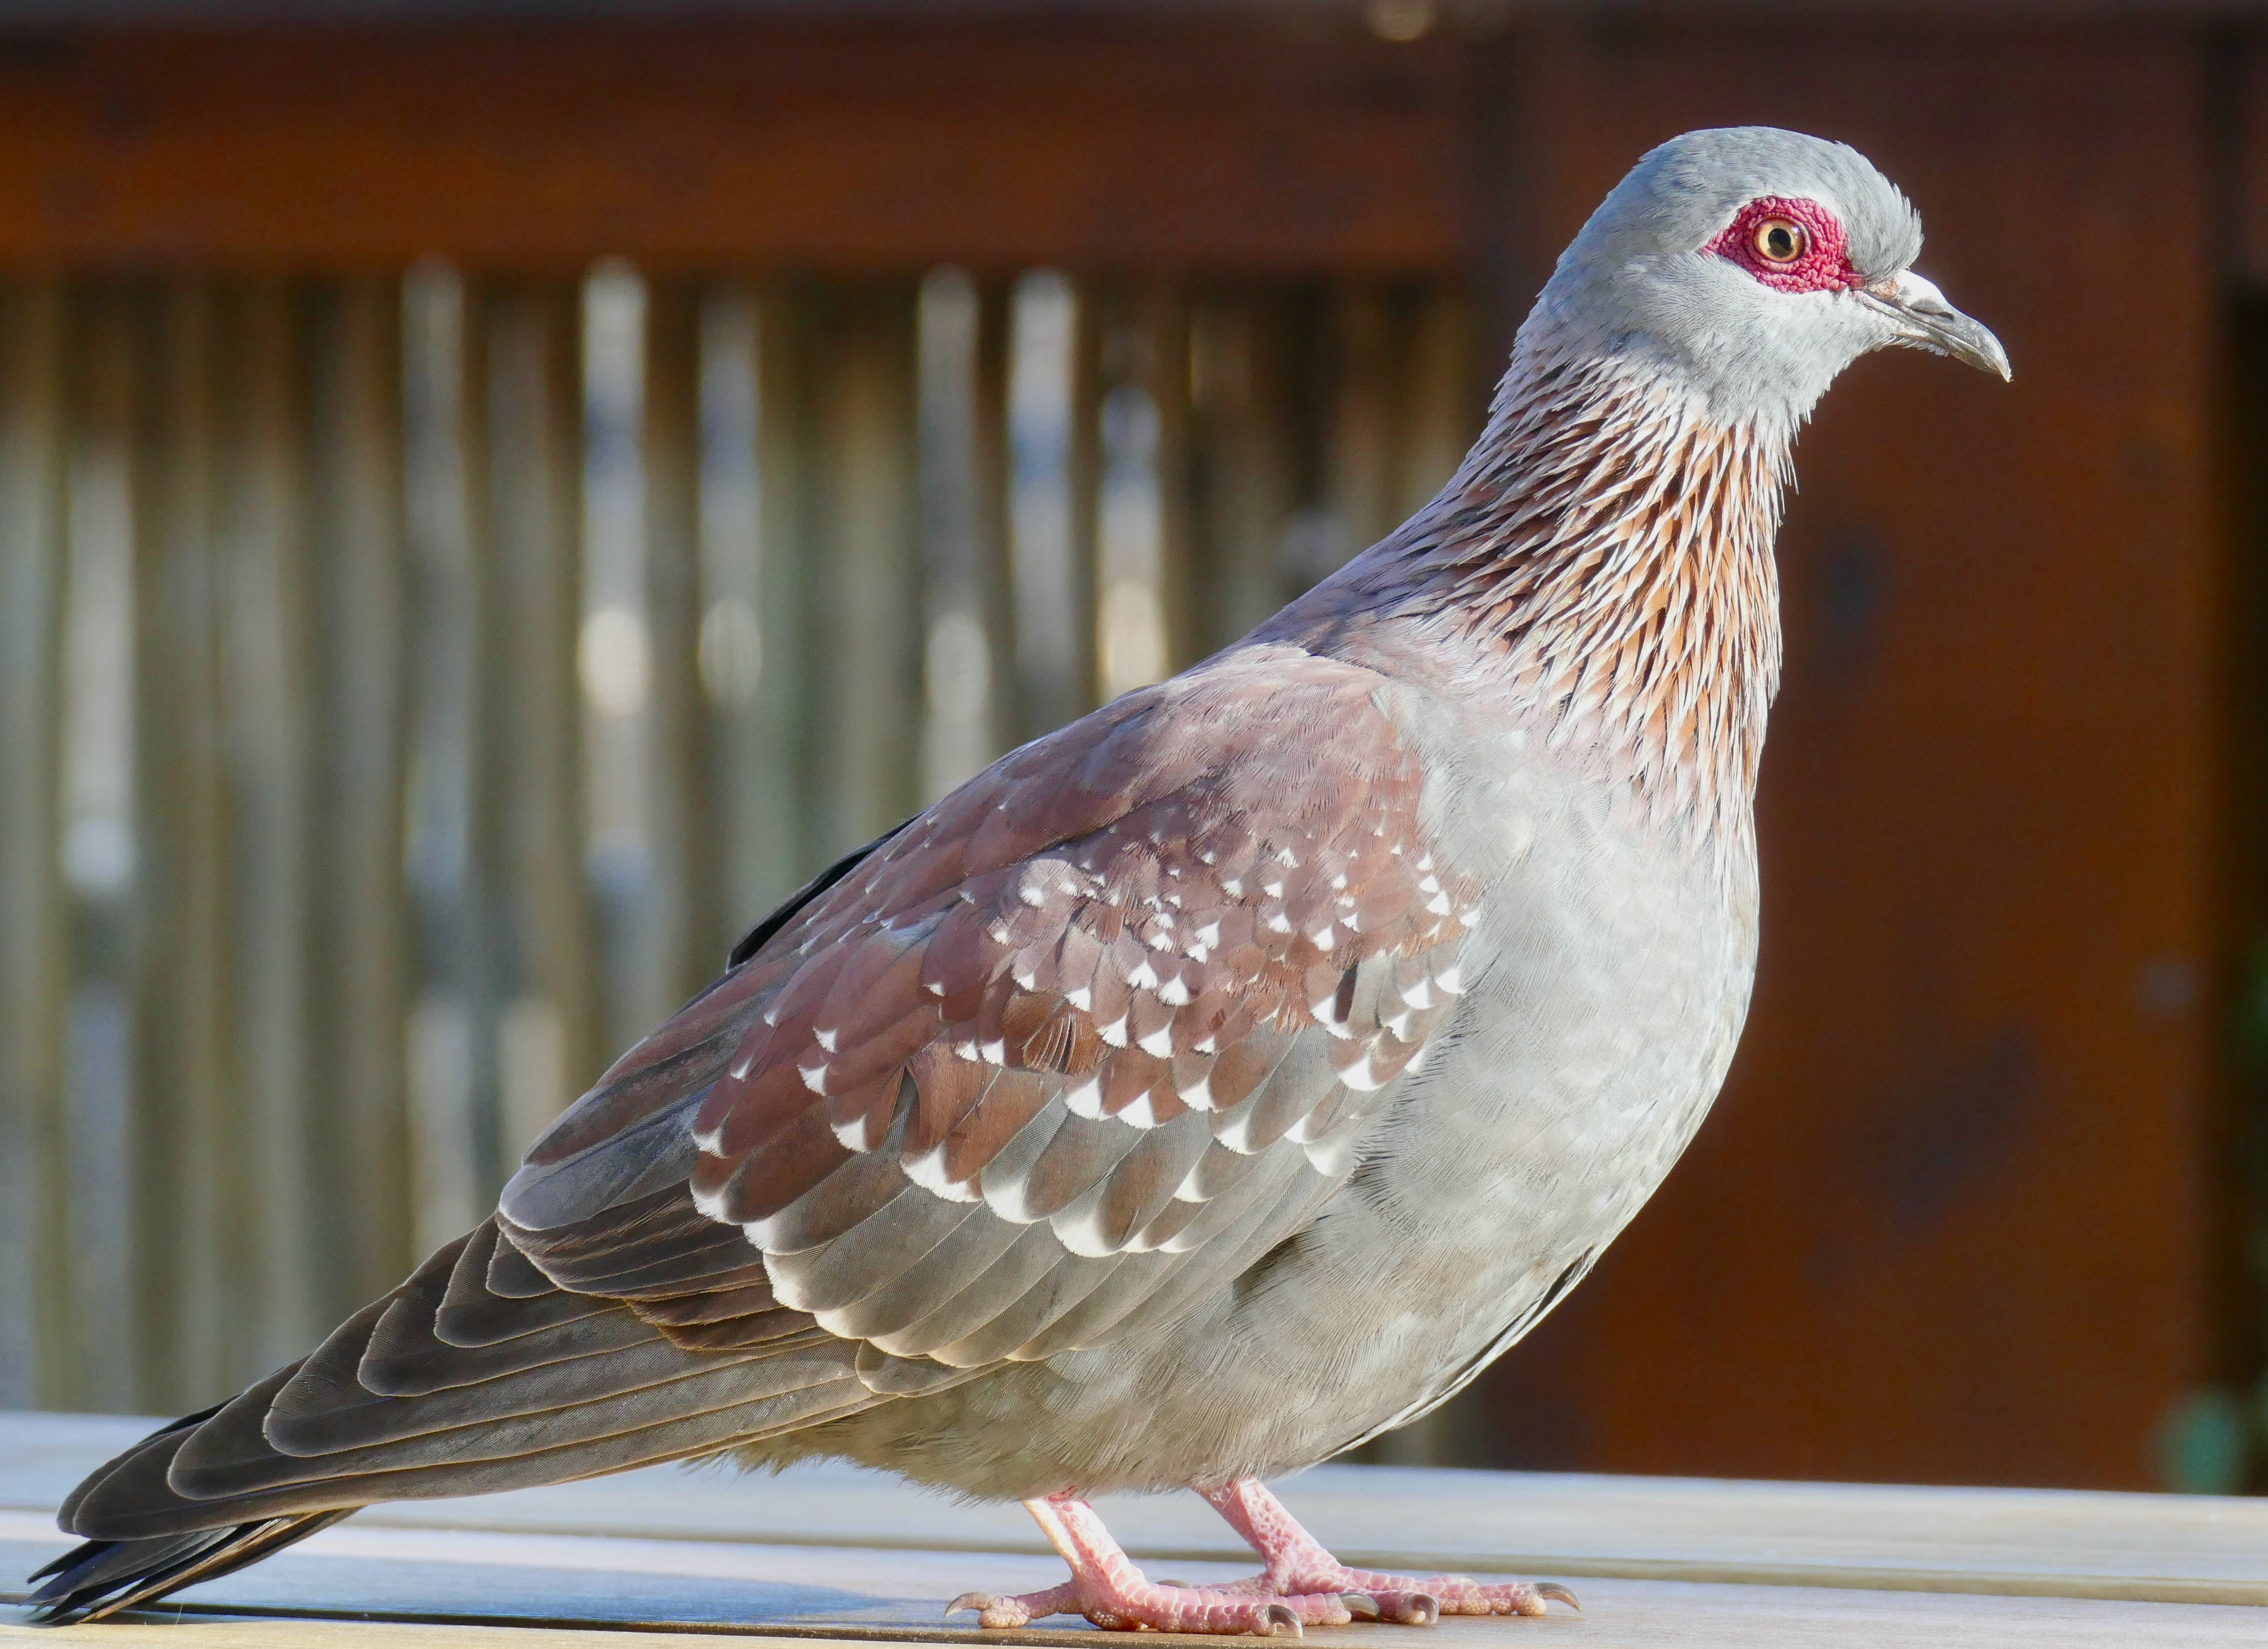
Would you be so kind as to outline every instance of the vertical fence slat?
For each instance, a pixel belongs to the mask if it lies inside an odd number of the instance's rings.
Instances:
[[[410,1015],[409,1089],[415,1245],[423,1253],[453,1238],[480,1218],[496,1173],[494,895],[490,882],[492,791],[487,740],[494,635],[485,541],[479,307],[454,271],[434,266],[413,273],[405,292],[404,394],[411,586],[412,713],[407,838],[409,891],[417,918],[419,987]]]
[[[823,648],[816,666],[821,786],[817,800],[826,850],[840,854],[900,821],[917,806],[920,684],[915,290],[893,283],[854,289],[844,295],[836,320],[821,419],[829,451],[824,548],[816,568],[823,606]]]
[[[1333,563],[1344,562],[1380,539],[1399,522],[1394,446],[1395,388],[1392,353],[1392,318],[1386,294],[1373,283],[1347,284],[1336,293],[1331,308],[1331,351],[1336,368],[1329,429],[1324,500],[1338,531]]]
[[[71,1380],[65,1340],[63,1035],[68,975],[66,909],[60,861],[62,658],[65,569],[62,414],[62,295],[54,284],[15,284],[0,292],[0,1408],[63,1404]]]
[[[1009,447],[1009,550],[1013,613],[1016,739],[1029,740],[1071,718],[1086,708],[1093,690],[1096,622],[1093,602],[1096,463],[1094,396],[1100,387],[1080,377],[1075,360],[1093,357],[1093,335],[1080,329],[1088,308],[1072,281],[1055,271],[1035,271],[1016,283],[1009,310],[1011,364],[1006,388]]]
[[[1071,695],[1060,718],[1068,721],[1094,707],[1101,696],[1098,590],[1101,575],[1101,512],[1103,490],[1102,409],[1107,388],[1103,360],[1108,315],[1102,285],[1085,279],[1074,284],[1064,483],[1067,506],[1070,587],[1074,611],[1082,617],[1072,637]]]
[[[714,898],[734,939],[799,883],[806,869],[802,838],[803,614],[799,540],[806,457],[799,442],[803,425],[796,361],[801,311],[790,293],[729,282],[710,289],[702,312],[701,476],[702,681],[708,699],[710,779],[719,867]]]
[[[1295,435],[1287,373],[1289,319],[1281,296],[1249,290],[1209,295],[1199,303],[1192,318],[1194,497],[1198,572],[1191,607],[1205,630],[1198,645],[1207,651],[1226,645],[1275,612],[1285,600],[1284,537],[1292,513],[1296,475]]]
[[[989,515],[985,468],[998,454],[984,445],[979,363],[984,305],[976,283],[960,269],[936,270],[923,284],[919,314],[919,489],[924,610],[922,800],[939,797],[985,766],[998,749],[995,684],[1004,673],[998,664],[1009,656],[997,619],[998,603],[987,588]]]
[[[136,1208],[149,1216],[138,1240],[140,1308],[154,1332],[142,1366],[144,1399],[167,1408],[210,1401],[226,1386],[224,1344],[242,1322],[225,1269],[225,1232],[238,1175],[231,1157],[226,1009],[226,827],[220,744],[214,546],[214,293],[192,279],[158,291],[144,355],[154,371],[136,448],[135,488],[138,550],[136,713],[138,838],[136,979]]]
[[[1484,412],[1486,375],[1477,357],[1478,319],[1469,291],[1436,283],[1416,292],[1404,365],[1405,384],[1398,398],[1403,409],[1403,451],[1396,514],[1406,517],[1428,502],[1454,473],[1476,435]]]
[[[401,290],[398,281],[365,277],[328,289],[316,307],[310,382],[311,519],[318,591],[320,766],[317,781],[319,993],[316,1064],[327,1078],[307,1101],[316,1111],[325,1315],[335,1319],[397,1280],[412,1256],[405,1064],[410,936],[403,858],[409,619],[403,502]]]
[[[507,1169],[538,1133],[596,1074],[605,1055],[596,1012],[593,940],[580,787],[580,703],[575,662],[581,607],[579,324],[574,288],[559,283],[516,286],[491,293],[486,317],[489,509],[497,601],[491,643],[499,659],[491,747],[497,769],[505,978],[497,1043],[500,1159]]]
[[[225,313],[224,407],[217,533],[224,729],[229,776],[232,1093],[225,1100],[236,1122],[229,1146],[242,1178],[231,1208],[230,1285],[251,1314],[232,1336],[232,1379],[247,1381],[303,1351],[324,1329],[313,1252],[305,1237],[313,1219],[313,1139],[306,1101],[314,1077],[309,1056],[313,924],[312,615],[307,572],[298,310],[291,290],[269,280],[235,295]]]
[[[757,482],[763,561],[759,584],[763,656],[757,708],[752,718],[747,762],[770,765],[781,780],[747,815],[747,829],[767,845],[759,872],[770,895],[745,906],[752,921],[827,861],[818,806],[814,624],[820,612],[816,558],[821,540],[821,494],[816,366],[821,318],[809,284],[781,283],[766,287],[760,297],[757,343]]]
[[[715,900],[711,809],[705,791],[705,731],[699,667],[699,426],[700,347],[698,293],[691,281],[674,279],[647,283],[640,445],[644,473],[643,583],[651,666],[643,783],[646,795],[649,869],[642,924],[641,968],[650,993],[647,1022],[659,1022],[716,972],[729,941]]]
[[[1206,652],[1206,623],[1197,609],[1198,578],[1194,538],[1190,299],[1184,283],[1167,277],[1149,283],[1139,301],[1142,378],[1157,420],[1154,472],[1158,501],[1156,583],[1167,671],[1180,670]]]
[[[67,1274],[74,1309],[68,1327],[73,1402],[90,1410],[129,1413],[153,1403],[142,1380],[149,1347],[165,1343],[159,1324],[145,1317],[140,1247],[152,1212],[143,1205],[132,971],[136,890],[153,855],[138,844],[136,691],[141,571],[135,493],[140,316],[129,294],[113,287],[89,287],[71,304],[67,336],[82,368],[67,388],[68,576],[63,741],[66,873],[72,893],[71,995],[66,1020]]]
[[[1016,615],[1011,534],[1012,467],[1009,402],[1012,295],[1008,282],[992,277],[979,281],[971,386],[971,477],[975,578],[978,607],[989,641],[990,744],[995,754],[1018,740],[1026,719],[1020,699],[1020,682],[1012,665],[1016,649]]]

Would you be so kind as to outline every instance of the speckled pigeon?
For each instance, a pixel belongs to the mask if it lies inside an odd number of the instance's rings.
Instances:
[[[48,1612],[104,1614],[252,1562],[373,1501],[504,1489],[720,1453],[756,1466],[836,1455],[970,1496],[1022,1498],[1072,1571],[1045,1593],[959,1600],[990,1628],[1070,1611],[1107,1626],[1270,1634],[1364,1617],[1543,1612],[1557,1586],[1373,1574],[1341,1566],[1261,1484],[1428,1413],[1530,1329],[1582,1277],[1686,1146],[1725,1076],[1749,998],[1758,929],[1752,795],[1780,657],[1772,549],[1796,432],[1839,370],[1882,345],[1917,345],[2007,376],[2001,346],[1911,269],[1922,233],[1904,198],[1852,148],[1771,129],[1690,133],[1653,151],[1613,192],[1565,253],[1521,333],[1482,436],[1453,479],[1417,516],[1227,651],[1021,748],[804,889],[737,946],[725,975],[623,1058],[534,1147],[490,1218],[291,1366],[141,1442],[75,1491],[60,1521],[87,1542],[42,1572]],[[1086,1501],[1101,1491],[1200,1491],[1261,1554],[1263,1573],[1226,1588],[1152,1583],[1124,1557]]]

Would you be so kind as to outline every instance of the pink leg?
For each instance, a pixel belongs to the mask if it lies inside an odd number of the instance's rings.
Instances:
[[[1261,1557],[1265,1566],[1261,1580],[1278,1594],[1335,1594],[1368,1600],[1381,1618],[1403,1623],[1428,1624],[1440,1614],[1543,1616],[1548,1600],[1555,1598],[1580,1609],[1572,1593],[1557,1583],[1482,1585],[1464,1577],[1446,1575],[1416,1579],[1351,1569],[1339,1563],[1257,1479],[1245,1477],[1204,1495]]]
[[[1250,1591],[1229,1591],[1151,1583],[1127,1557],[1090,1505],[1076,1496],[1060,1495],[1023,1503],[1072,1571],[1069,1581],[1042,1592],[1005,1598],[972,1592],[954,1600],[946,1614],[974,1609],[984,1628],[1014,1628],[1050,1615],[1076,1612],[1103,1629],[1300,1637],[1302,1624],[1343,1624],[1352,1617],[1337,1594],[1283,1597]]]

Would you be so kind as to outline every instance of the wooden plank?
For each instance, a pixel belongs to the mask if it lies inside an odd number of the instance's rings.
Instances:
[[[2220,1374],[2213,1322],[2220,1055],[2213,692],[2219,547],[2209,504],[2214,335],[2198,57],[2188,44],[2122,28],[2044,38],[1790,24],[1697,32],[1649,26],[1572,37],[1529,89],[1555,143],[1535,158],[1556,248],[1629,163],[1666,132],[1760,118],[1853,142],[1912,195],[1930,225],[1923,269],[2008,342],[2014,386],[1904,353],[1860,363],[1804,435],[1781,550],[1789,659],[1763,777],[1764,958],[1750,1022],[1724,1099],[1668,1183],[1580,1291],[1490,1377],[1476,1398],[1506,1420],[1499,1462],[1719,1473],[2140,1486],[2156,1480],[2155,1431],[2174,1402]],[[2110,1299],[2150,1301],[2111,1331],[2101,1314]]]
[[[578,296],[571,282],[494,285],[485,294],[488,512],[499,627],[495,736],[503,936],[508,956],[497,1034],[499,1157],[508,1166],[599,1072],[606,1057],[595,1004],[595,958],[584,821],[577,650],[581,622],[581,393]]]
[[[1381,1568],[2139,1601],[2268,1603],[2268,1503],[2257,1498],[1501,1473],[1328,1465],[1286,1480],[1278,1487],[1297,1516],[1345,1559]],[[581,1483],[462,1500],[397,1503],[364,1511],[344,1531],[369,1540],[383,1531],[484,1531],[491,1536],[577,1535],[595,1564],[637,1565],[607,1542],[649,1551],[644,1570],[792,1579],[821,1550],[899,1554],[989,1553],[1045,1559],[1049,1548],[1018,1506],[954,1504],[877,1473],[817,1464],[773,1477],[738,1477],[700,1468],[659,1467]],[[21,1520],[53,1505],[84,1471],[141,1435],[154,1421],[18,1414],[0,1418],[0,1508]],[[1194,1495],[1108,1496],[1097,1504],[1130,1551],[1151,1564],[1243,1564],[1241,1543]],[[0,1526],[0,1539],[33,1539],[38,1528],[18,1520]],[[905,1596],[933,1592],[947,1565],[934,1565]],[[484,1559],[468,1544],[466,1562],[502,1559],[514,1549],[492,1545]]]
[[[1056,1620],[1007,1637],[948,1626],[938,1618],[940,1602],[971,1583],[1000,1589],[1035,1589],[1062,1572],[1052,1554],[841,1547],[371,1527],[357,1520],[239,1575],[187,1592],[178,1607],[194,1618],[211,1612],[573,1629],[592,1626],[893,1641],[1075,1645],[1094,1640],[1083,1623]],[[1593,1570],[1521,1564],[1523,1572],[1580,1576],[1584,1642],[1685,1642],[1675,1628],[1697,1616],[1726,1642],[1784,1641],[1911,1642],[1917,1632],[1974,1635],[1979,1641],[2102,1644],[2257,1641],[2257,1611],[2226,1606],[2247,1590],[2223,1581],[2162,1579],[2140,1585],[2176,1597],[2088,1596],[2088,1578],[2057,1572],[1871,1571],[1848,1564],[1761,1564],[1761,1580],[1616,1574],[1612,1558]],[[1555,1609],[1545,1622],[1450,1620],[1442,1629],[1491,1646],[1567,1627],[1577,1616]],[[26,1514],[0,1513],[0,1560],[12,1571],[44,1557],[55,1546]],[[1223,1582],[1251,1569],[1250,1554],[1223,1550],[1206,1557],[1180,1555],[1150,1567],[1198,1584]],[[1398,1640],[1397,1628],[1350,1627],[1331,1635],[1351,1649],[1373,1649]],[[1388,1526],[1403,1507],[1391,1492],[1365,1509],[1372,1528]],[[1693,1485],[1697,1519],[1716,1511],[1716,1485]],[[1681,1568],[1641,1558],[1627,1569]]]
[[[613,252],[646,265],[899,270],[947,260],[1007,269],[1055,261],[1256,268],[1439,268],[1458,261],[1467,236],[1457,129],[1461,55],[1448,31],[1406,45],[1379,41],[1351,20],[1229,16],[991,19],[774,18],[347,28],[55,31],[0,64],[0,261],[16,263],[158,259],[201,264],[399,267],[437,250],[485,267],[573,267]]]
[[[61,867],[63,650],[67,556],[63,509],[63,293],[55,283],[16,283],[0,291],[0,1408],[62,1402],[70,1377],[64,1314],[69,1304],[64,1237],[66,1157],[63,1032],[69,976],[67,903]]]
[[[1547,1622],[1454,1619],[1438,1628],[1449,1640],[1477,1649],[1529,1644],[1565,1633],[1591,1649],[1770,1649],[1830,1641],[1859,1649],[1900,1649],[1920,1637],[2072,1649],[2184,1649],[2184,1645],[2256,1642],[2257,1623],[2241,1610],[2030,1598],[1977,1598],[1606,1581],[1584,1584],[1585,1615],[1552,1616]],[[737,1622],[601,1631],[551,1618],[526,1626],[473,1626],[458,1620],[415,1624],[354,1620],[261,1619],[198,1613],[160,1623],[147,1617],[56,1629],[16,1625],[0,1610],[0,1643],[116,1645],[154,1649],[189,1632],[210,1649],[256,1649],[306,1645],[328,1649],[517,1649],[523,1644],[567,1644],[591,1649],[653,1649],[682,1645],[685,1634],[747,1635],[825,1646],[896,1643],[1092,1645],[1095,1635],[1066,1622],[1056,1630],[980,1635],[924,1625],[817,1628],[776,1624],[755,1629]],[[1327,1641],[1351,1649],[1383,1649],[1407,1640],[1399,1628],[1333,1628]]]
[[[319,1055],[328,1078],[314,1097],[322,1196],[308,1240],[321,1255],[327,1316],[335,1321],[399,1280],[414,1258],[409,1210],[405,1058],[409,941],[402,848],[407,738],[409,593],[404,534],[400,282],[371,278],[324,288],[314,306],[309,397],[310,519],[318,591],[320,755],[317,809],[321,897],[318,903]]]
[[[227,294],[222,314],[215,553],[221,734],[227,776],[231,1129],[225,1147],[237,1162],[227,1217],[229,1292],[239,1303],[225,1352],[231,1383],[248,1380],[303,1353],[329,1326],[306,1233],[315,1225],[314,1125],[305,1101],[318,1072],[310,1046],[313,932],[313,634],[306,537],[300,313],[291,288],[265,280]]]

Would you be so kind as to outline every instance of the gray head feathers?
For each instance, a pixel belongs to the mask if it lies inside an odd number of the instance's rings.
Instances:
[[[1521,335],[1522,350],[1564,358],[1617,358],[1701,398],[1711,418],[1794,431],[1841,369],[1859,355],[1890,343],[1916,342],[1859,287],[1886,288],[1910,269],[1923,243],[1919,217],[1903,195],[1852,147],[1775,128],[1749,127],[1692,131],[1653,149],[1608,196],[1564,254]],[[1845,281],[1828,290],[1778,290],[1711,245],[1761,199],[1815,202],[1840,229]]]

